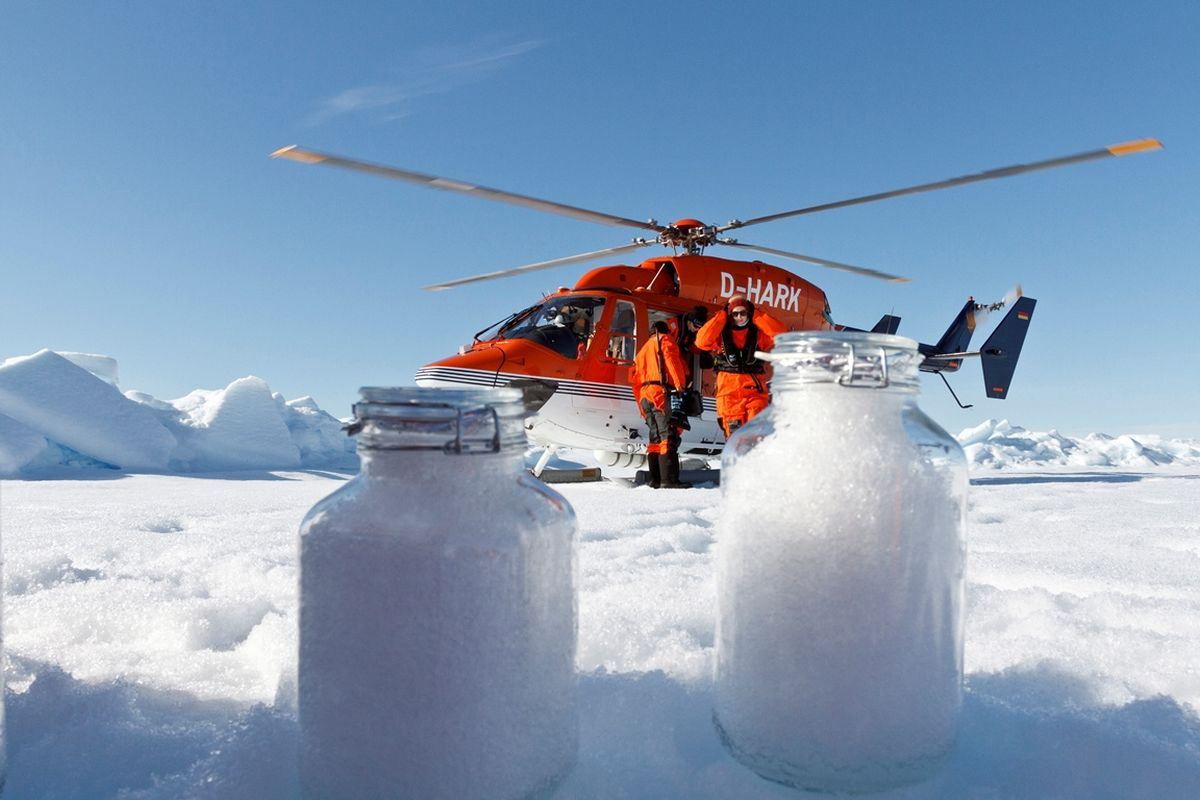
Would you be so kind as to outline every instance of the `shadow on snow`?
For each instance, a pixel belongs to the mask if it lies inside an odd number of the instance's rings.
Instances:
[[[296,796],[297,723],[292,710],[197,700],[187,694],[157,691],[121,681],[93,684],[78,681],[54,666],[25,662],[22,669],[36,676],[26,692],[7,694],[9,770],[5,799],[119,797],[125,800],[157,800],[182,797],[269,800]],[[931,782],[875,795],[872,799],[1066,797],[1105,800],[1147,796],[1167,800],[1200,797],[1200,716],[1166,696],[1139,700],[1117,707],[1098,704],[1085,680],[1044,666],[969,676],[959,746],[945,770]],[[797,792],[761,779],[726,755],[711,724],[711,688],[684,686],[662,673],[608,673],[602,670],[580,676],[580,757],[574,771],[554,796],[558,800],[602,798],[798,798]]]

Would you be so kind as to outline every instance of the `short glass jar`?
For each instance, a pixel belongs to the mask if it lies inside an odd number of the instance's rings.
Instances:
[[[577,745],[576,676],[575,517],[567,501],[525,471],[522,393],[514,389],[459,391],[406,388],[363,388],[350,432],[357,433],[362,472],[309,511],[300,528],[300,647],[298,673],[302,790],[305,797],[524,798],[548,796],[573,766]]]

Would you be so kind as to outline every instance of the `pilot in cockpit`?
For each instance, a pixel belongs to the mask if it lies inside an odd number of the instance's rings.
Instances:
[[[568,328],[578,341],[576,357],[582,358],[587,349],[593,331],[592,324],[588,310],[578,306],[565,305],[560,308],[553,322],[556,326]]]

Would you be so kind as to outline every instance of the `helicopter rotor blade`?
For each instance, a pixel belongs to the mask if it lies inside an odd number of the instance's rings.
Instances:
[[[777,249],[744,243],[729,239],[717,240],[719,244],[753,250],[764,253],[792,259],[816,265],[892,282],[908,282],[909,278],[898,276],[872,269],[848,264]]]
[[[453,179],[420,173],[305,149],[292,145],[279,149],[270,155],[274,158],[285,158],[303,163],[328,165],[349,169],[426,186],[430,188],[463,193],[495,201],[508,203],[591,222],[621,227],[633,227],[661,233],[665,228],[652,221],[640,221],[477,185]]]
[[[717,232],[803,215],[907,195],[938,190],[972,183],[1001,178],[1098,159],[1163,148],[1157,139],[1147,138],[1058,158],[994,169],[940,181],[787,211],[755,218],[746,221],[734,220],[724,226],[717,228]]]
[[[466,284],[501,278],[565,265],[638,249],[656,243],[652,240],[637,239],[633,243],[597,251],[496,271],[449,281],[424,287],[428,291],[440,291]]]

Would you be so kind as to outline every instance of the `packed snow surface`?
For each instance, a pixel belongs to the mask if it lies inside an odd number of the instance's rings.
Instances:
[[[297,524],[311,504],[343,484],[346,476],[312,471],[187,476],[135,475],[91,470],[92,479],[6,481],[0,484],[4,541],[9,773],[5,798],[286,798],[294,791],[297,558]],[[976,473],[970,492],[964,707],[958,748],[937,780],[880,798],[1200,798],[1200,678],[1195,665],[1200,633],[1200,469]],[[574,506],[579,520],[579,594],[580,756],[557,798],[784,798],[796,793],[761,779],[726,755],[711,724],[715,586],[712,557],[720,490],[661,491],[604,483],[558,487]]]
[[[287,798],[296,793],[297,528],[306,510],[348,480],[357,465],[338,422],[307,399],[286,402],[255,377],[169,402],[116,388],[116,362],[45,352],[0,363],[0,471],[19,480],[0,480],[9,767],[5,798]],[[1149,437],[1033,433],[994,419],[959,435],[972,467],[969,493],[964,704],[958,745],[945,769],[930,782],[873,798],[1200,798],[1200,581],[1200,444]],[[758,777],[726,754],[712,726],[716,521],[722,507],[718,488],[658,491],[610,482],[557,487],[574,506],[579,524],[579,761],[555,798],[785,798],[803,795]],[[230,434],[259,426],[250,442]]]

